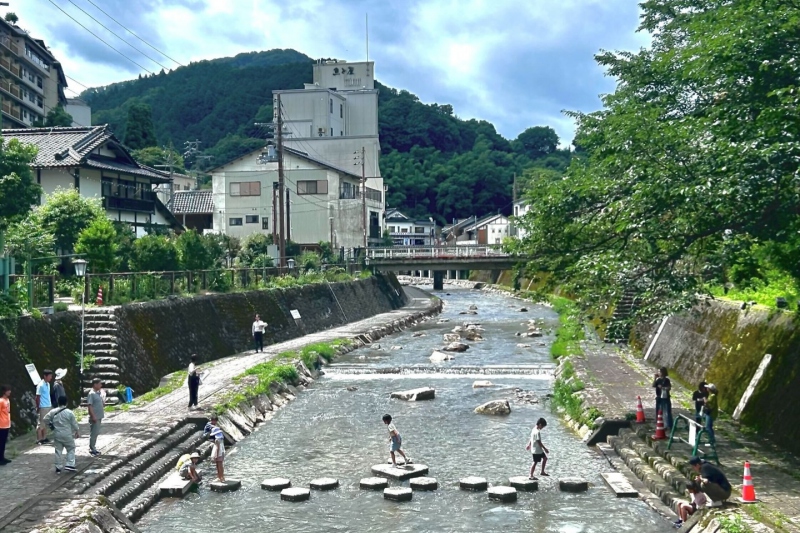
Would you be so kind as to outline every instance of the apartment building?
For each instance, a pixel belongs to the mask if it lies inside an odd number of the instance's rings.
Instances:
[[[25,30],[0,19],[0,93],[2,121],[2,129],[10,129],[30,127],[36,122],[43,121],[48,112],[60,105],[67,106],[67,100],[64,93],[67,83],[62,66],[47,48],[43,40],[33,38]]]
[[[399,246],[432,246],[438,243],[439,238],[438,234],[437,227],[432,217],[416,219],[410,217],[395,209],[387,209],[386,214],[385,221],[387,229],[394,245]]]

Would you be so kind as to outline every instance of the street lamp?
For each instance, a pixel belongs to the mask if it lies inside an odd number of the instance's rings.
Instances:
[[[364,263],[366,268],[368,272],[372,273],[371,269],[370,268],[370,264],[371,260],[369,256],[366,256],[364,259]]]
[[[81,327],[81,341],[80,362],[79,373],[82,377],[83,370],[84,354],[85,324],[85,310],[86,288],[85,278],[87,265],[87,261],[83,259],[76,259],[72,261],[75,268],[76,275],[82,279],[82,304]]]
[[[287,262],[287,265],[290,270],[294,269],[295,265],[295,259],[292,258],[288,258],[286,262]]]

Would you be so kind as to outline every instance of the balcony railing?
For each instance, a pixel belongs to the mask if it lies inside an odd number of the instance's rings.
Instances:
[[[7,35],[2,35],[4,36],[0,36],[0,44],[15,55],[15,56],[19,56],[19,49],[15,42]]]
[[[9,102],[4,101],[2,104],[2,112],[15,118],[18,120],[22,120],[20,111],[16,108],[12,106]]]
[[[110,196],[105,196],[103,199],[103,204],[105,209],[115,209],[125,211],[131,211],[153,213],[155,212],[155,202],[151,199],[143,199],[125,198]]]
[[[9,94],[19,99],[22,99],[21,92],[20,88],[16,85],[10,83],[8,80],[2,79],[0,82],[0,89]]]
[[[362,198],[360,185],[354,185],[347,183],[342,183],[340,186],[340,190],[339,199],[352,199],[361,200]],[[382,203],[382,192],[378,190],[366,187],[366,199],[373,202]]]
[[[1,67],[10,72],[18,78],[21,79],[21,71],[19,66],[13,63],[6,57],[0,57],[0,67]]]

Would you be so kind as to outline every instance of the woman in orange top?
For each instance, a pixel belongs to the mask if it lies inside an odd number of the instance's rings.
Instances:
[[[10,386],[4,385],[0,387],[0,466],[10,463],[10,460],[6,459],[4,454],[7,440],[9,435],[11,425],[10,406],[10,402],[11,390]]]

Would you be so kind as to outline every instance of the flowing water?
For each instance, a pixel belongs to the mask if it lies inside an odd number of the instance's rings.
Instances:
[[[445,324],[432,321],[398,335],[381,339],[382,348],[369,347],[352,352],[326,369],[327,374],[244,441],[236,445],[226,461],[226,476],[243,480],[240,491],[220,495],[203,488],[181,500],[161,501],[138,525],[145,532],[263,531],[324,532],[446,532],[501,531],[580,532],[667,532],[672,527],[637,499],[617,499],[603,483],[599,473],[612,471],[604,458],[581,442],[551,411],[545,399],[552,386],[552,377],[539,368],[552,363],[548,352],[558,317],[548,308],[531,305],[529,313],[520,313],[520,303],[507,297],[466,290],[452,290],[445,297]],[[416,462],[428,465],[441,486],[437,492],[415,492],[412,502],[400,503],[383,500],[382,493],[359,490],[359,479],[371,476],[370,466],[387,461],[388,433],[380,418],[385,412],[393,415],[407,452]],[[495,484],[507,483],[508,476],[527,475],[531,457],[524,449],[533,423],[542,416],[549,420],[542,439],[550,450],[548,470],[552,477],[540,479],[540,491],[520,494],[517,502],[505,504],[489,501],[486,494],[459,491],[458,478],[478,475]],[[463,322],[482,324],[486,341],[471,343],[471,348],[451,362],[433,366],[428,359],[433,349],[443,346],[442,335]],[[311,501],[300,503],[281,502],[278,493],[263,491],[259,482],[270,477],[290,477],[294,486],[306,486],[315,477],[339,478],[342,487],[330,492],[312,491]],[[436,400],[412,403],[389,399],[390,392],[425,386],[436,388]],[[472,409],[487,400],[511,398],[512,414],[506,417],[477,416]],[[567,476],[581,476],[593,483],[589,491],[581,494],[560,493],[556,479]],[[521,324],[532,317],[543,322],[545,337],[522,340],[513,333],[527,329]],[[541,399],[538,404],[516,402],[516,388],[534,392]],[[496,386],[490,389],[472,389],[474,379],[491,380]],[[458,314],[473,304],[479,306],[477,316]],[[412,337],[414,331],[426,332],[426,336]],[[530,348],[517,347],[519,343],[531,344]],[[389,485],[408,485],[394,480]]]

